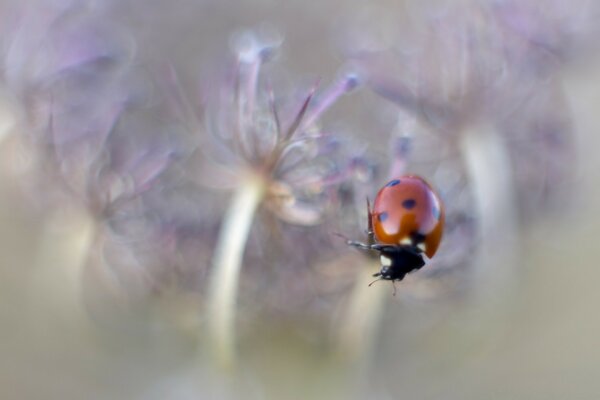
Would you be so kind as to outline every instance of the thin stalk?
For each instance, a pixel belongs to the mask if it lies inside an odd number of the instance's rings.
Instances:
[[[245,114],[245,118],[251,118],[254,112],[255,103],[256,99],[256,94],[258,83],[258,78],[260,70],[261,64],[260,57],[256,57],[258,58],[248,66],[248,76],[246,77],[245,100],[246,104],[245,105],[246,110]]]
[[[265,193],[265,183],[259,178],[248,178],[235,192],[223,221],[214,255],[212,266],[212,273],[209,283],[208,312],[209,344],[219,366],[228,369],[232,367],[235,359],[235,334],[236,300],[238,285],[244,250],[247,241],[254,215]]]
[[[301,128],[309,127],[312,124],[328,109],[344,94],[353,89],[356,85],[356,78],[352,76],[349,76],[340,80],[327,90],[321,97],[320,101],[316,104],[314,108],[307,112],[305,117],[302,122]]]
[[[514,173],[506,144],[493,127],[479,125],[465,131],[462,137],[461,150],[478,213],[478,221],[481,240],[478,253],[473,257],[480,257],[479,268],[475,271],[478,282],[477,286],[484,295],[496,294],[502,296],[504,291],[513,282],[515,270],[518,266],[517,258],[518,248],[517,200],[514,185]]]
[[[18,118],[17,112],[11,105],[9,100],[3,91],[0,91],[0,144],[4,142],[4,140],[8,138],[13,131],[16,125]]]
[[[378,272],[380,267],[378,261],[368,262],[368,267],[358,273],[355,285],[352,291],[337,332],[336,342],[336,357],[343,362],[358,361],[365,361],[374,344],[386,300],[390,297],[391,292],[380,287],[368,287],[368,283],[373,280],[373,273]]]
[[[82,274],[87,264],[95,242],[97,227],[96,220],[83,210],[70,210],[55,214],[51,220],[46,222],[42,229],[43,234],[38,253],[35,269],[31,280],[32,288],[32,293],[52,293],[51,300],[44,303],[44,307],[54,308],[59,312],[64,312],[80,321],[87,321],[88,317],[81,301],[83,295],[82,282]]]

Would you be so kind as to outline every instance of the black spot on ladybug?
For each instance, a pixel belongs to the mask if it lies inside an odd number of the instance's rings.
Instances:
[[[378,215],[378,219],[380,222],[384,222],[388,218],[388,214],[387,212],[383,212],[379,214]]]
[[[432,211],[433,217],[437,220],[439,220],[440,215],[440,211],[438,207],[434,206],[433,205]]]
[[[417,202],[413,199],[407,199],[402,202],[402,205],[404,208],[409,210],[415,207],[416,203]]]
[[[399,181],[401,180],[395,179],[391,181],[386,184],[385,187],[392,187],[397,185],[401,182]]]

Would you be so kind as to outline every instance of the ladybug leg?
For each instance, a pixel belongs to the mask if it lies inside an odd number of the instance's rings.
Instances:
[[[346,243],[348,245],[357,248],[367,250],[372,250],[372,246],[368,244],[366,244],[356,241],[351,240],[347,240]]]
[[[349,239],[349,238],[342,234],[336,232],[335,235],[345,240],[346,244],[353,247],[366,250],[371,250],[373,245],[367,244]]]
[[[375,243],[373,244],[366,244],[359,242],[351,240],[346,240],[346,244],[355,247],[359,248],[364,249],[379,251],[386,251],[396,252],[397,250],[396,246]]]

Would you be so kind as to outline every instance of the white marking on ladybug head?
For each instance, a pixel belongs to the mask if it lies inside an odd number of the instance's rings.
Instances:
[[[405,237],[399,241],[399,244],[402,245],[410,245],[412,244],[412,240],[408,237]]]
[[[384,267],[389,267],[392,265],[392,261],[389,257],[385,255],[381,255],[380,258],[381,265]]]
[[[417,246],[421,251],[425,252],[426,250],[426,243],[422,242],[417,245]]]

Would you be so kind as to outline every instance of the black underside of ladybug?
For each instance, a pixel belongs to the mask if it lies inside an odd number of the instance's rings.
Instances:
[[[406,274],[414,270],[417,270],[426,265],[420,250],[413,246],[374,245],[372,248],[380,252],[382,265],[381,271],[373,275],[383,280],[392,280],[390,281],[402,280]]]

